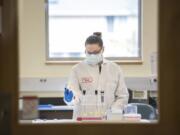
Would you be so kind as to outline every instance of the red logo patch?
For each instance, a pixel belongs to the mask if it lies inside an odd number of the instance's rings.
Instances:
[[[93,82],[93,78],[91,77],[82,77],[81,80],[82,83],[92,83]]]

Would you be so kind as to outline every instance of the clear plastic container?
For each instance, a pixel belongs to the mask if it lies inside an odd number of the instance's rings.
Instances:
[[[124,114],[137,114],[137,106],[133,105],[129,105],[131,104],[127,105],[124,109]]]
[[[39,116],[38,106],[39,102],[38,97],[34,96],[26,96],[21,99],[23,99],[22,114],[22,118],[26,120],[30,120],[37,119]]]

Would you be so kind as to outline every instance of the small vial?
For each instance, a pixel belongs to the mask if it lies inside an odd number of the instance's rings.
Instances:
[[[97,113],[99,109],[98,108],[98,90],[95,90],[96,102],[96,109],[95,114],[97,115],[99,113]]]
[[[105,109],[104,96],[104,91],[101,91],[101,114],[103,117],[105,113]]]
[[[86,90],[81,91],[83,92],[82,100],[81,107],[82,108],[81,112],[82,116],[86,116],[86,112],[87,113],[85,105],[87,104],[85,104],[86,98],[85,100],[86,96],[85,98],[86,92]]]

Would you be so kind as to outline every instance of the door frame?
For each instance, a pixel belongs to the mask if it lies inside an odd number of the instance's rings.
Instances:
[[[159,87],[158,85],[159,93],[159,101],[160,119],[157,124],[48,124],[38,125],[18,124],[18,102],[19,78],[18,47],[18,8],[17,4],[18,0],[3,0],[3,25],[2,42],[0,46],[1,59],[0,70],[1,79],[0,88],[8,92],[12,95],[12,110],[13,110],[11,122],[12,124],[12,135],[24,135],[24,134],[28,135],[37,134],[49,135],[49,134],[53,135],[65,133],[66,135],[71,134],[109,134],[124,134],[129,135],[152,134],[167,135],[171,134],[176,135],[180,134],[179,126],[180,122],[180,109],[178,108],[180,101],[179,95],[180,95],[179,79],[180,71],[179,72],[180,66],[179,60],[180,56],[179,50],[180,40],[179,36],[180,34],[180,7],[179,9],[180,1],[178,0],[159,0],[159,35],[158,39],[159,63],[158,71],[159,77]]]

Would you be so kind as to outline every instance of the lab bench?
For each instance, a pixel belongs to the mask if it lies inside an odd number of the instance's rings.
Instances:
[[[64,103],[63,98],[41,98],[37,99],[39,100],[38,113],[39,111],[39,119],[44,119],[48,120],[53,119],[72,119],[73,113],[73,106],[68,106]],[[19,119],[23,120],[22,113],[22,105],[20,105],[19,112]],[[20,100],[22,99],[21,97]]]
[[[135,123],[140,124],[138,123],[145,124],[154,124],[158,123],[158,120],[151,120],[141,119],[140,121],[136,121],[120,120],[116,121],[112,120],[101,120],[85,121],[78,121],[71,119],[61,119],[45,120],[38,119],[34,120],[19,120],[19,123],[22,124],[115,124],[113,123],[120,124],[125,124],[130,123],[130,124],[132,123],[137,124]]]

